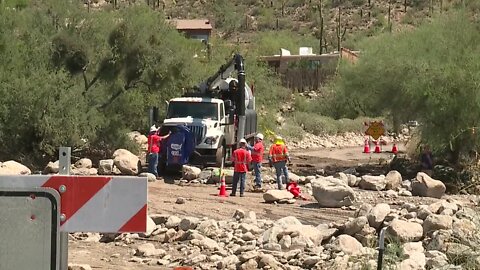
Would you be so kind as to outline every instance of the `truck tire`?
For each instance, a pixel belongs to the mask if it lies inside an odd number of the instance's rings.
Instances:
[[[225,148],[225,143],[221,143],[223,144],[218,148],[217,147],[216,154],[216,163],[215,161],[216,167],[221,167],[223,163],[224,167],[225,165],[225,157],[226,153]]]

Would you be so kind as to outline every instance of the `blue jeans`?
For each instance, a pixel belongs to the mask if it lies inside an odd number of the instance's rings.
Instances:
[[[149,161],[148,166],[148,172],[154,174],[157,178],[158,176],[157,168],[158,166],[158,157],[159,157],[158,153],[150,153],[148,157]]]
[[[261,172],[261,163],[253,162],[253,167],[255,175],[255,185],[259,187],[263,186],[262,185]]]
[[[240,180],[240,195],[243,195],[245,188],[245,186],[246,172],[234,172],[233,178],[232,189],[232,195],[235,195],[236,193],[238,183]]]
[[[274,166],[276,171],[276,177],[278,188],[279,190],[283,189],[283,184],[289,183],[288,182],[288,170],[286,166],[286,161],[281,161],[273,163]],[[284,176],[284,180],[282,184],[282,181],[282,173]]]

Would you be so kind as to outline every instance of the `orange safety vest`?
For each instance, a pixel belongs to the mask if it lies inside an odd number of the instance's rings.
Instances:
[[[252,160],[250,152],[245,149],[241,148],[239,148],[233,152],[232,159],[234,163],[234,171],[237,172],[248,172],[248,165]]]
[[[288,150],[286,146],[281,144],[275,144],[270,147],[269,156],[269,160],[270,158],[273,162],[277,162],[287,160],[288,156]]]

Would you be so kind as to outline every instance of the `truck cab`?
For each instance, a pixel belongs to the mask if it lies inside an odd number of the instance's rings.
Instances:
[[[214,98],[198,97],[182,97],[169,100],[166,118],[163,123],[163,129],[167,129],[179,125],[184,125],[194,134],[196,149],[191,161],[197,163],[201,157],[205,163],[215,163],[222,162],[222,159],[225,154],[225,146],[232,143],[234,134],[228,118],[225,112],[225,105],[223,100]]]

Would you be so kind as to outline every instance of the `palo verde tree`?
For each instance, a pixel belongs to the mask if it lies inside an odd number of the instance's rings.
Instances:
[[[421,122],[420,130],[422,141],[429,144],[436,150],[447,153],[452,163],[458,164],[462,156],[478,149],[479,136],[477,131],[480,126],[480,93],[477,88],[480,83],[480,40],[479,23],[464,12],[445,14],[414,30],[391,34],[386,34],[369,40],[361,45],[362,53],[359,61],[355,64],[344,63],[341,67],[338,83],[339,90],[337,97],[349,104],[350,114],[375,116],[385,114],[390,115],[396,124],[411,120],[417,120]]]

